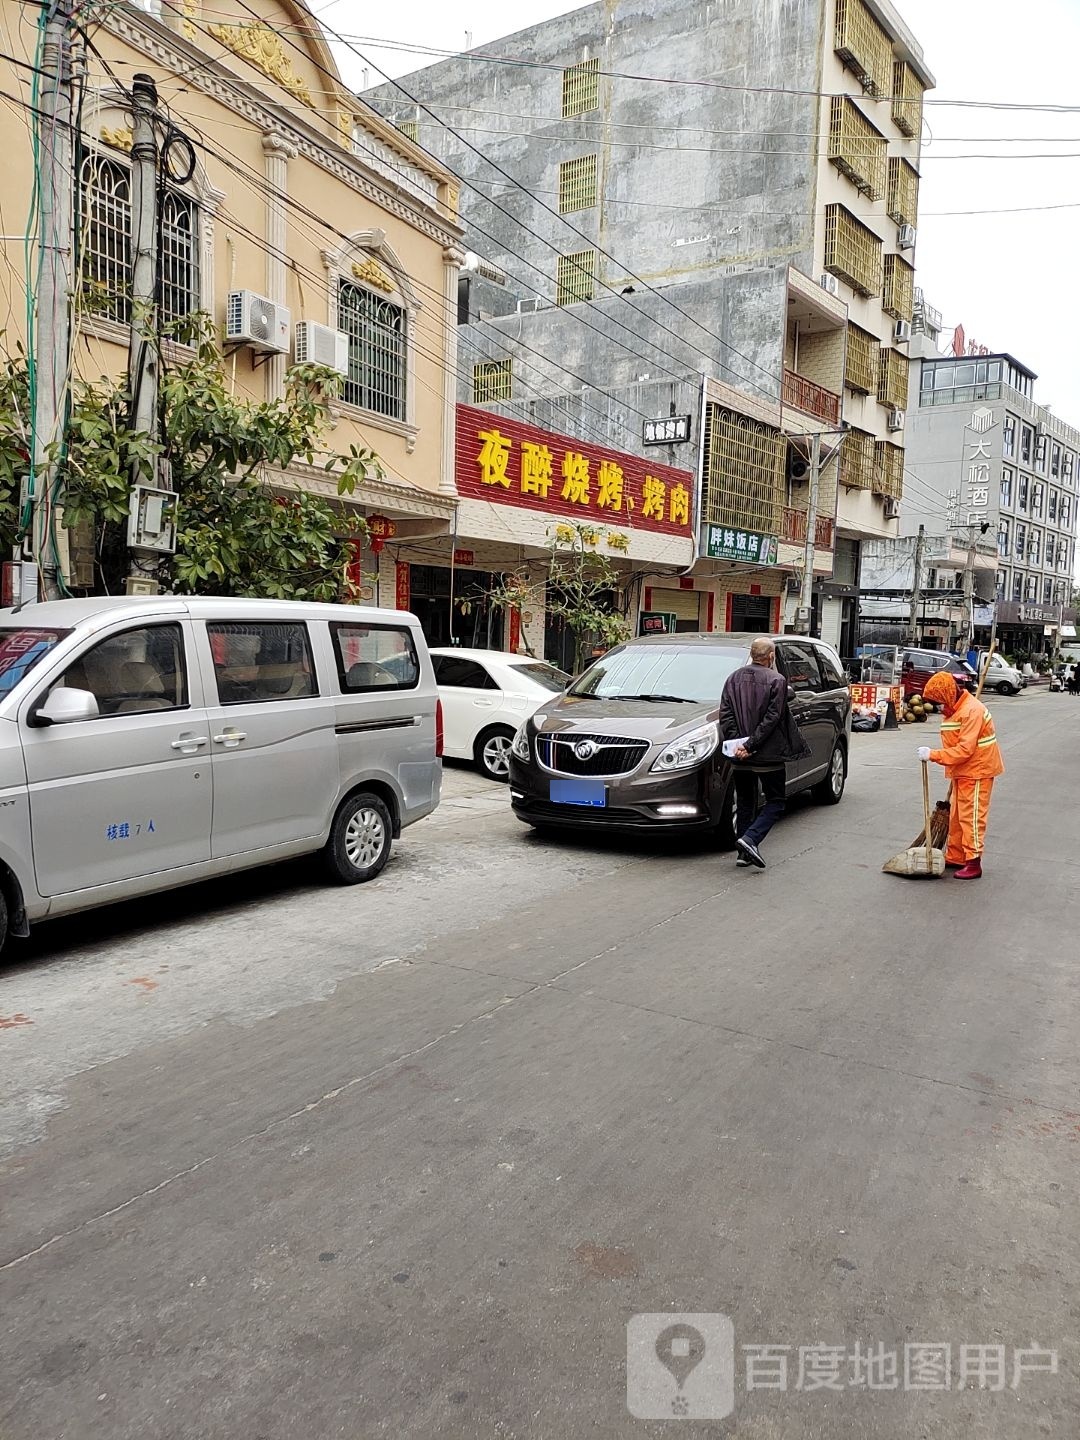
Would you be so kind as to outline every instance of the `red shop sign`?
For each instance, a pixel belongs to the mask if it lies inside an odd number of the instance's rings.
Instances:
[[[686,536],[692,535],[693,473],[524,424],[470,406],[458,405],[455,475],[459,495],[556,515],[589,524]]]

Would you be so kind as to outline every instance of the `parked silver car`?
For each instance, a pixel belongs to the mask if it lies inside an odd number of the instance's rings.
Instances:
[[[0,945],[9,933],[25,935],[31,922],[314,851],[322,851],[329,875],[343,884],[371,880],[386,864],[394,836],[437,806],[441,783],[441,714],[431,662],[415,615],[360,607],[226,599],[154,597],[56,601],[0,612]]]

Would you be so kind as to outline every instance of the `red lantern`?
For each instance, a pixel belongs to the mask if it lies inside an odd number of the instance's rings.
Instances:
[[[396,534],[396,525],[394,521],[383,515],[373,515],[367,517],[366,521],[369,546],[373,554],[379,555],[387,540],[393,539]]]

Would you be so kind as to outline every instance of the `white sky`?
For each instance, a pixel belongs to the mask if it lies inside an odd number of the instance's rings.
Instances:
[[[1036,400],[1051,405],[1062,419],[1080,427],[1080,126],[1080,0],[894,0],[921,45],[937,81],[936,98],[1077,106],[1074,115],[928,106],[921,195],[917,278],[930,303],[943,312],[946,328],[962,322],[968,338],[1013,354],[1037,372]],[[465,48],[468,29],[476,46],[576,7],[561,0],[465,0],[461,6],[440,0],[399,0],[389,9],[376,12],[354,0],[314,1],[329,28],[348,37],[385,73],[398,77],[427,63],[424,56],[363,43],[373,37],[452,50]],[[347,83],[362,89],[362,61],[339,45],[337,54]],[[1069,204],[1075,208],[1012,214],[947,215],[943,212]],[[1039,153],[1052,159],[1008,158]],[[382,78],[372,69],[370,85]]]

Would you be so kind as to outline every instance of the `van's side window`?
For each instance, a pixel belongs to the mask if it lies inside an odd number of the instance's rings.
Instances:
[[[72,662],[55,685],[91,692],[96,698],[100,715],[134,714],[181,708],[187,705],[187,683],[183,642],[180,627],[171,623],[128,630],[103,640]]]
[[[313,659],[306,625],[295,623],[258,622],[212,622],[207,628],[214,665],[219,702],[224,705],[271,702],[313,697],[318,694]]]
[[[792,690],[797,693],[805,693],[819,690],[823,687],[815,653],[809,649],[790,644],[782,644],[779,648],[779,658],[781,667]]]
[[[340,622],[332,622],[331,627],[342,693],[361,693],[384,689],[413,689],[419,684],[420,667],[411,631],[406,627]]]

